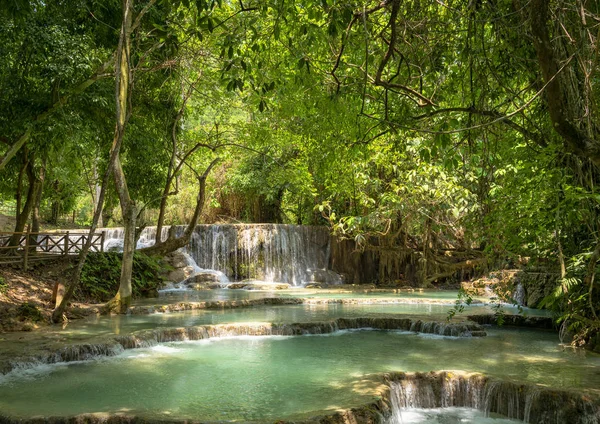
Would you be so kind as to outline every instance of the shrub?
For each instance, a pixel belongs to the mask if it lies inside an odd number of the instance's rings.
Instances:
[[[35,322],[43,321],[43,316],[41,312],[36,305],[32,303],[27,302],[20,305],[17,310],[19,317],[24,320],[29,320]]]
[[[110,300],[118,291],[121,271],[122,254],[114,252],[90,253],[82,271],[79,296],[88,299],[103,302]],[[155,294],[163,279],[160,275],[161,270],[165,268],[162,259],[152,257],[136,252],[134,256],[132,283],[133,297],[142,297]]]
[[[9,287],[8,284],[2,276],[0,276],[0,294],[6,294],[8,290]]]

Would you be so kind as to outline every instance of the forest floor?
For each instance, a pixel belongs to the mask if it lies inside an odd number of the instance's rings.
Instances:
[[[67,285],[73,260],[69,258],[62,258],[58,260],[39,263],[27,271],[23,271],[17,266],[0,265],[0,333],[10,331],[29,331],[48,324],[54,307],[52,296],[54,285],[58,282]],[[67,312],[67,318],[73,319],[97,313],[99,305],[73,302]],[[7,215],[0,214],[0,232],[14,232],[15,217]],[[44,230],[60,229],[62,225],[51,225],[47,223],[43,223]],[[70,228],[74,228],[73,224],[64,224]]]
[[[35,268],[25,271],[15,267],[3,266],[0,270],[0,332],[15,331],[30,331],[48,324],[54,307],[52,296],[54,285],[58,282],[67,284],[73,260],[68,258],[36,264]],[[98,313],[100,305],[73,302],[65,315],[70,319],[74,319]]]
[[[0,232],[7,232],[14,231],[15,223],[15,218],[11,216],[0,214]]]

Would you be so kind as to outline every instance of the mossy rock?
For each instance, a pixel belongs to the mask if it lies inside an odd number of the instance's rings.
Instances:
[[[552,293],[558,283],[559,276],[557,274],[542,272],[530,272],[522,271],[517,276],[518,281],[523,285],[526,293],[526,307],[536,308],[545,297]]]

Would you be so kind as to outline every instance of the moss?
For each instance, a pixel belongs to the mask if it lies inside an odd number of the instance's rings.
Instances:
[[[120,281],[122,253],[113,252],[90,254],[85,264],[81,278],[81,286],[78,297],[95,301],[104,302],[109,300],[118,292]],[[168,265],[162,260],[136,252],[134,256],[132,279],[133,298],[155,296],[164,279],[161,274]]]

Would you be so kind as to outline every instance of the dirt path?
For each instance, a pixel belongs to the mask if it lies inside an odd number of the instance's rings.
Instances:
[[[25,331],[30,331],[49,324],[54,305],[52,301],[52,293],[55,283],[60,282],[64,284],[68,282],[70,274],[69,270],[73,262],[71,258],[61,259],[54,261],[37,264],[36,267],[26,272],[18,268],[3,266],[0,270],[0,332]],[[74,302],[67,315],[70,320],[97,313],[98,309],[96,305],[92,305]]]

